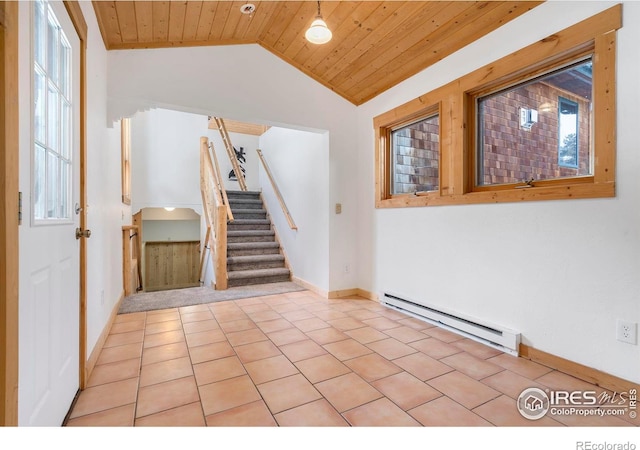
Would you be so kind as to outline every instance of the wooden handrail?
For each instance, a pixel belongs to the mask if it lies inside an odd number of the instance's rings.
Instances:
[[[209,152],[208,138],[201,138],[201,140],[204,139],[201,151],[202,160],[201,161],[201,176],[204,176],[204,184],[207,180],[207,172],[213,180],[213,192],[215,196],[215,201],[216,205],[223,204],[223,200],[215,168],[214,167],[211,155]]]
[[[226,127],[222,118],[217,117],[213,117],[221,135],[224,144],[238,182],[241,190],[243,191],[247,191],[247,188],[245,180],[244,175],[241,168],[234,148],[232,144],[228,133]]]
[[[228,282],[227,277],[227,223],[228,217],[227,206],[223,200],[223,195],[221,189],[221,179],[218,171],[214,165],[209,148],[209,142],[207,137],[201,137],[200,162],[200,187],[205,218],[207,226],[207,236],[206,241],[213,259],[216,282],[215,287],[217,291],[227,289]],[[201,259],[201,272],[204,262],[204,250]]]
[[[141,242],[139,238],[139,227],[136,225],[128,225],[122,226],[123,240],[123,280],[125,295],[129,295],[134,294],[143,289],[142,275],[141,270]],[[134,290],[131,289],[131,264],[135,261],[136,267],[136,286]],[[135,239],[135,245],[131,242]]]
[[[211,227],[209,226],[208,225],[205,237],[205,244],[203,247],[200,257],[199,269],[198,274],[200,284],[204,284],[203,275],[203,271],[205,258],[207,253],[206,250],[210,247],[208,247],[210,239]]]
[[[281,193],[277,185],[269,167],[260,149],[257,149],[257,152],[272,186],[284,214],[291,229],[296,230],[298,229],[288,209]]]
[[[226,190],[224,186],[223,179],[220,172],[220,168],[215,150],[212,141],[209,144],[209,149],[213,158],[214,166],[215,177],[217,178],[217,183],[222,194],[223,202],[226,206],[228,222],[233,222],[234,220],[233,214],[230,206]]]

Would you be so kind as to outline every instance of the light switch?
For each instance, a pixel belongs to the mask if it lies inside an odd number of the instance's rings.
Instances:
[[[335,208],[336,215],[337,214],[341,214],[342,210],[342,206],[341,203],[336,203]]]

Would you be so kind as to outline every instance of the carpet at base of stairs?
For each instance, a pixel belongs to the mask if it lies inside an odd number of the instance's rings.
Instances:
[[[233,287],[290,281],[291,274],[285,263],[284,257],[259,192],[251,191],[228,191],[227,195],[234,219],[227,227],[227,260],[228,286]]]

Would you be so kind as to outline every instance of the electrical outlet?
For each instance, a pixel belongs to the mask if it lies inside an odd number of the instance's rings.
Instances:
[[[637,342],[637,323],[628,322],[618,319],[616,325],[616,336],[618,341],[629,343],[635,345]]]

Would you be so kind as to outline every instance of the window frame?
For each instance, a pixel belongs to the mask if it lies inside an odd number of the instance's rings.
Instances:
[[[595,182],[593,175],[580,175],[555,179],[535,180],[531,182],[495,184],[483,185],[477,183],[479,162],[477,158],[478,122],[477,112],[479,99],[497,91],[506,90],[524,83],[532,79],[538,78],[562,68],[570,66],[577,61],[591,57],[595,68],[595,42],[589,42],[569,52],[552,58],[523,75],[508,76],[498,82],[488,84],[480,88],[465,92],[469,106],[468,126],[469,134],[469,167],[467,187],[469,192],[488,192],[539,187],[568,186]],[[593,93],[595,105],[595,82],[594,80]],[[593,158],[597,156],[592,148]],[[594,114],[592,125],[596,123]]]
[[[570,99],[564,96],[559,95],[557,100],[558,106],[558,157],[557,161],[559,166],[572,169],[578,169],[580,166],[580,124],[580,110],[578,102]],[[570,104],[576,108],[575,119],[575,136],[576,134],[575,143],[575,164],[567,164],[561,161],[561,147],[563,146],[563,142],[561,132],[560,118],[562,113],[562,103]]]
[[[399,193],[395,192],[397,183],[394,179],[397,171],[395,167],[397,164],[397,157],[393,141],[393,134],[405,128],[436,117],[438,118],[438,128],[439,126],[439,115],[437,106],[434,105],[426,114],[408,122],[405,122],[387,127],[385,132],[389,147],[389,163],[388,167],[389,187],[389,193],[390,197],[412,195],[424,195],[429,192],[433,192],[437,190],[424,191],[420,191],[416,193]],[[440,157],[438,152],[438,163],[440,163]],[[438,150],[441,144],[438,141]],[[438,186],[440,184],[438,178]],[[438,166],[438,173],[440,170]]]
[[[500,59],[374,118],[375,144],[375,208],[487,203],[615,197],[616,119],[616,32],[622,25],[622,5],[616,5],[608,9]],[[593,68],[593,120],[592,125],[593,161],[592,175],[546,180],[540,182],[500,185],[476,186],[475,144],[477,137],[475,110],[475,98],[530,79],[592,54]],[[421,195],[391,196],[389,189],[389,127],[416,120],[434,105],[438,105],[440,120],[440,189]]]
[[[412,106],[407,109],[402,117],[398,118],[394,112],[379,117],[374,120],[377,146],[376,158],[378,161],[375,166],[379,168],[378,179],[376,183],[380,187],[376,200],[376,206],[388,206],[406,204],[420,204],[438,197],[442,182],[442,132],[439,133],[439,186],[438,190],[413,193],[392,193],[393,182],[392,178],[394,174],[393,168],[394,162],[394,154],[391,133],[396,130],[435,116],[441,117],[441,105],[439,101],[428,106],[420,105]]]
[[[74,222],[72,202],[74,197],[73,179],[74,175],[73,132],[74,126],[72,113],[77,99],[73,99],[72,49],[59,21],[48,0],[34,2],[30,10],[31,29],[30,70],[32,100],[37,98],[36,85],[37,72],[42,78],[44,90],[43,118],[44,135],[39,138],[35,101],[32,101],[30,116],[32,126],[30,139],[31,151],[31,187],[34,199],[31,203],[31,222],[33,226],[66,225]],[[37,208],[43,205],[36,202],[35,195],[39,189],[38,184],[44,182],[44,202],[45,212],[49,205],[50,177],[55,179],[55,206],[58,211],[53,217],[39,215]],[[68,50],[64,56],[67,60],[63,67],[67,70],[65,81],[60,79],[63,66],[60,61],[56,61],[55,74],[50,73],[50,57],[49,50],[50,44],[49,27],[52,23],[56,28],[56,59],[60,57],[60,47],[64,47]],[[57,103],[56,113],[62,125],[55,128],[56,132],[55,136],[50,136],[50,93],[52,88],[56,95]],[[37,12],[40,7],[43,14],[41,19],[44,23],[42,39],[45,43],[41,62],[38,59],[36,47],[39,43],[37,39],[37,30],[39,25],[36,21]],[[45,162],[43,170],[44,174],[42,178],[36,173],[39,159],[37,148],[43,149]],[[70,112],[67,118],[67,123],[63,124],[63,105],[67,105]],[[66,133],[68,148],[63,148],[63,133]],[[55,159],[54,171],[49,163]],[[55,138],[55,149],[52,145],[51,137]],[[66,168],[66,179],[61,179]]]

